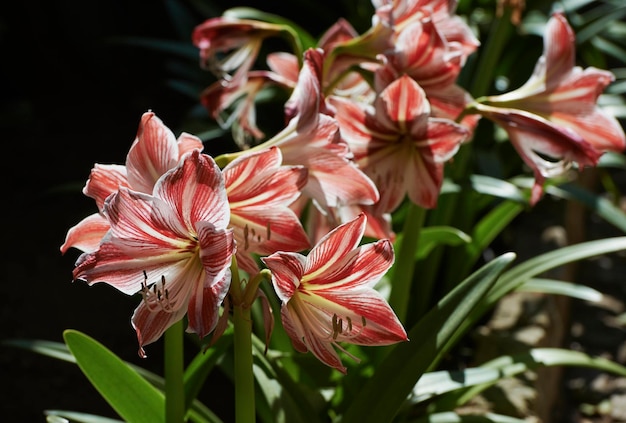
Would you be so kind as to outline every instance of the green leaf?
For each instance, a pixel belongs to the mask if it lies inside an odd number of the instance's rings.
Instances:
[[[493,413],[486,413],[482,415],[472,414],[466,414],[460,415],[454,412],[448,411],[449,412],[433,413],[421,419],[415,420],[412,423],[491,423],[527,423],[527,420]]]
[[[317,41],[303,28],[292,21],[283,17],[265,12],[249,7],[236,7],[226,10],[223,14],[224,17],[228,17],[240,19],[248,19],[261,21],[284,26],[286,32],[288,32],[293,38],[295,53],[299,58],[306,49],[317,46]]]
[[[8,340],[3,340],[2,344],[20,348],[71,363],[77,364],[76,359],[65,344],[51,341],[30,339],[12,339]],[[164,388],[164,383],[163,378],[145,369],[130,363],[126,362],[124,363],[133,369],[151,383],[158,388]]]
[[[626,169],[626,155],[620,154],[613,152],[605,152],[600,158],[597,167],[611,167],[621,169]]]
[[[578,30],[576,34],[576,40],[578,44],[580,44],[590,39],[603,31],[610,26],[612,22],[622,20],[626,15],[626,6],[621,6],[621,7],[606,5],[597,19],[589,20],[585,27]],[[599,6],[596,10],[600,10]],[[593,11],[588,13],[593,13]]]
[[[501,203],[492,209],[474,225],[474,229],[471,235],[472,242],[465,246],[466,257],[458,255],[460,263],[454,266],[462,276],[466,275],[476,263],[482,253],[503,230],[523,211],[525,206],[519,202],[511,201],[506,201]]]
[[[578,201],[588,207],[608,222],[624,232],[626,232],[626,215],[623,211],[608,200],[578,186],[571,184],[566,184],[559,187],[555,186],[550,186],[546,188],[546,192],[557,197],[565,199],[572,199]]]
[[[472,241],[471,237],[462,231],[456,228],[448,226],[430,226],[421,229],[418,247],[416,253],[416,259],[420,259],[426,257],[437,245],[448,245],[452,246],[470,243]],[[398,234],[399,239],[404,234]]]
[[[47,417],[47,422],[51,423],[56,421],[61,422],[71,421],[77,423],[125,423],[122,421],[118,420],[96,415],[73,411],[59,410],[45,410],[44,413]]]
[[[450,292],[409,331],[409,342],[396,345],[379,365],[374,374],[364,385],[362,389],[352,398],[342,419],[343,423],[359,423],[364,421],[387,422],[392,420],[422,374],[436,365],[452,345],[448,342],[474,308],[493,285],[500,274],[515,258],[514,254],[508,253],[493,260],[466,279]]]
[[[516,289],[516,291],[525,292],[537,292],[549,294],[563,295],[591,302],[600,302],[603,297],[602,293],[592,288],[582,285],[563,281],[548,279],[534,278],[525,282]]]
[[[62,343],[42,340],[18,339],[11,339],[7,340],[3,340],[1,344],[20,348],[64,361],[72,363],[76,363],[74,356],[69,351],[66,345]]]
[[[296,382],[284,368],[280,359],[283,354],[272,349],[265,353],[265,344],[254,334],[252,338],[255,362],[253,370],[255,375],[257,394],[261,396],[264,405],[271,414],[271,423],[289,423],[294,422],[313,423],[322,421],[318,418],[319,409],[325,407],[325,402],[319,392],[309,389],[303,384]]]
[[[92,384],[117,413],[126,421],[130,423],[148,423],[164,421],[165,402],[164,395],[108,349],[92,338],[80,332],[73,330],[66,330],[63,334],[66,343],[70,351],[75,357],[79,367]]]
[[[626,237],[614,237],[576,244],[538,255],[515,266],[503,274],[489,292],[461,325],[458,334],[451,337],[450,342],[455,343],[483,314],[497,303],[501,298],[527,281],[547,271],[571,262],[579,260],[626,249]]]
[[[535,348],[518,354],[502,356],[488,362],[479,367],[457,372],[436,372],[430,377],[432,382],[437,379],[432,388],[426,386],[428,379],[421,381],[422,387],[415,386],[414,394],[419,394],[419,398],[423,399],[437,395],[445,394],[436,403],[435,407],[440,410],[450,410],[462,405],[475,396],[504,378],[509,378],[527,371],[543,367],[560,366],[585,367],[626,377],[626,367],[607,359],[600,357],[593,357],[581,352],[558,348]]]
[[[484,175],[479,175],[475,174],[470,176],[472,187],[476,192],[514,201],[524,203],[528,202],[527,197],[522,190],[514,184],[504,180]]]
[[[184,377],[184,383],[186,407],[190,407],[192,402],[197,396],[207,377],[217,362],[229,349],[233,342],[233,338],[232,327],[230,327],[211,347],[205,351],[201,351],[191,362],[185,370]]]

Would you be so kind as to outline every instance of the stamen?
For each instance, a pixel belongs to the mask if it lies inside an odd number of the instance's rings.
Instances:
[[[362,332],[366,325],[366,319],[361,315],[361,326],[355,333],[355,328],[352,321],[351,317],[345,315],[346,327],[343,326],[344,318],[339,317],[337,314],[333,314],[332,319],[332,338],[335,342],[340,335],[346,339],[352,338],[358,336]]]
[[[332,336],[333,340],[336,340],[337,337],[339,332],[338,323],[337,318],[338,320],[337,314],[333,314],[332,321]]]
[[[159,288],[159,282],[155,283],[151,286],[148,286],[148,279],[146,271],[143,271],[144,275],[144,280],[141,284],[141,293],[143,300],[148,308],[152,312],[161,311],[170,312],[174,311],[175,302],[170,301],[169,294],[169,290],[165,286],[165,276],[161,275],[160,286]]]
[[[249,245],[248,240],[249,228],[247,224],[244,227],[243,231],[244,239],[244,250],[248,250]]]
[[[266,227],[266,237],[268,241],[270,241],[271,235],[270,223],[268,220]]]

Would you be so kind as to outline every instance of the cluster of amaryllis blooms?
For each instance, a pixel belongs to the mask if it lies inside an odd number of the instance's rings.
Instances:
[[[201,64],[219,79],[202,93],[202,102],[213,117],[230,125],[242,150],[213,158],[203,152],[202,140],[185,132],[177,138],[152,111],[144,114],[124,165],[95,165],[83,193],[95,199],[99,210],[70,229],[61,251],[74,247],[83,251],[72,274],[76,280],[107,283],[127,294],[141,294],[142,300],[131,319],[142,348],[160,338],[168,327],[186,317],[188,332],[216,337],[224,330],[231,303],[247,306],[264,295],[258,285],[269,270],[275,293],[282,302],[281,320],[297,351],[311,351],[322,363],[346,372],[337,352],[342,342],[360,345],[386,345],[408,340],[404,327],[375,286],[394,262],[392,215],[406,199],[426,209],[435,208],[443,182],[445,164],[471,136],[480,118],[490,119],[507,131],[512,144],[535,175],[529,204],[539,202],[546,179],[563,173],[572,165],[595,166],[604,151],[622,151],[626,145],[623,131],[617,120],[596,106],[599,95],[613,79],[611,72],[575,66],[574,34],[562,13],[554,12],[545,29],[544,50],[529,81],[515,91],[474,100],[457,82],[462,66],[480,44],[466,23],[455,12],[455,0],[373,0],[375,11],[369,31],[359,35],[346,20],[340,20],[321,37],[317,46],[298,54],[277,52],[267,55],[268,70],[253,69],[264,41],[271,36],[294,36],[288,26],[248,19],[220,17],[207,20],[195,29],[192,42],[200,49]],[[283,130],[268,138],[256,125],[255,98],[270,84],[288,91]],[[232,273],[242,271],[249,277],[243,295],[232,296]],[[264,301],[268,332],[272,327],[268,301]],[[364,235],[379,241],[362,244]]]

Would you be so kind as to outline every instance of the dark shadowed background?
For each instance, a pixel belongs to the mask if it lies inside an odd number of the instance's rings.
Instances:
[[[96,338],[122,358],[162,374],[160,342],[147,347],[148,359],[138,359],[136,337],[129,319],[138,301],[103,284],[90,287],[80,282],[72,283],[72,271],[78,252],[73,250],[62,256],[59,250],[68,229],[96,210],[93,201],[80,193],[94,163],[123,163],[143,112],[152,109],[177,136],[182,131],[198,133],[214,126],[198,102],[199,91],[213,81],[212,76],[201,70],[190,38],[194,26],[232,6],[236,2],[188,0],[131,0],[49,1],[4,1],[0,6],[0,138],[3,148],[2,158],[3,218],[0,293],[0,339],[37,339],[61,342],[64,329],[76,329]],[[43,422],[45,409],[66,409],[117,417],[75,365],[16,348],[0,345],[0,422]],[[236,1],[237,6],[251,6],[292,19],[317,37],[340,17],[348,18],[359,31],[366,29],[372,16],[370,0]],[[536,242],[545,229],[561,223],[561,205],[546,200],[537,207],[537,213],[518,222]],[[218,375],[207,383],[199,398],[227,422],[232,420],[230,404],[223,406],[224,398],[233,395],[231,383]],[[622,327],[607,342],[602,351],[620,349],[626,337]],[[225,138],[206,145],[207,152],[216,153],[234,148]],[[536,253],[525,237],[511,240],[509,244]],[[538,51],[531,49],[519,52],[533,57],[518,67],[532,67]],[[625,289],[610,281],[616,297],[626,297]],[[604,236],[619,235],[612,226]],[[543,243],[542,248],[554,248],[553,244]],[[539,38],[531,40],[540,49]],[[260,113],[260,125],[267,125]]]
[[[148,348],[149,359],[141,360],[137,357],[137,342],[129,320],[138,299],[127,297],[106,285],[87,286],[81,282],[73,283],[71,274],[78,252],[73,250],[62,256],[59,251],[67,230],[85,216],[96,211],[93,201],[82,195],[81,190],[94,163],[123,163],[136,131],[142,113],[151,109],[178,135],[182,130],[194,131],[193,121],[211,123],[198,102],[199,90],[212,81],[210,75],[200,70],[191,41],[191,29],[206,18],[219,15],[224,8],[234,5],[227,1],[219,2],[116,0],[84,1],[41,1],[3,2],[0,9],[0,137],[4,151],[2,155],[3,217],[0,295],[0,339],[39,339],[62,342],[63,329],[72,328],[85,332],[102,342],[122,358],[161,373],[160,347],[156,344]],[[74,365],[12,347],[0,346],[0,420],[4,422],[44,422],[43,409],[66,409],[116,416]],[[314,8],[305,5],[286,7],[287,2],[237,2],[294,18],[303,12],[313,19],[308,21],[313,34],[331,24],[343,12],[335,1],[331,10],[324,1]],[[231,387],[218,382],[208,387],[203,399],[216,410],[220,410],[219,392],[231,393]],[[155,50],[155,42],[180,43],[167,53]],[[208,151],[231,149],[230,145],[216,143],[207,147]],[[222,415],[228,421],[229,409]]]

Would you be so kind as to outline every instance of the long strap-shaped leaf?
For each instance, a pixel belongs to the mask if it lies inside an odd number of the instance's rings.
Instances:
[[[428,398],[433,395],[443,395],[434,405],[433,411],[439,410],[443,411],[453,409],[462,405],[502,379],[520,374],[528,370],[532,370],[540,367],[563,366],[590,368],[626,377],[626,367],[602,357],[593,357],[581,352],[557,348],[535,348],[517,354],[498,357],[478,367],[456,372],[435,372],[427,374],[430,380],[421,380],[416,386],[414,391],[415,397],[413,402]]]
[[[520,286],[524,283],[549,270],[557,268],[565,264],[600,255],[619,251],[626,250],[626,237],[614,237],[580,243],[561,248],[536,256],[517,265],[505,272],[485,297],[462,324],[458,332],[448,341],[453,345],[470,327],[474,325],[483,314],[494,306],[502,297]]]
[[[360,423],[366,421],[382,423],[391,421],[423,373],[437,363],[447,351],[446,346],[449,337],[453,335],[475,306],[487,293],[501,273],[515,258],[514,253],[507,253],[495,259],[474,273],[447,295],[412,328],[409,333],[410,341],[396,346],[376,369],[376,373],[368,381],[357,395],[353,398],[342,419],[342,423]]]
[[[82,371],[92,384],[117,413],[128,423],[143,423],[164,422],[165,401],[164,395],[125,363],[111,351],[92,338],[80,332],[73,330],[66,330],[63,335],[69,349],[76,359],[78,365]]]

